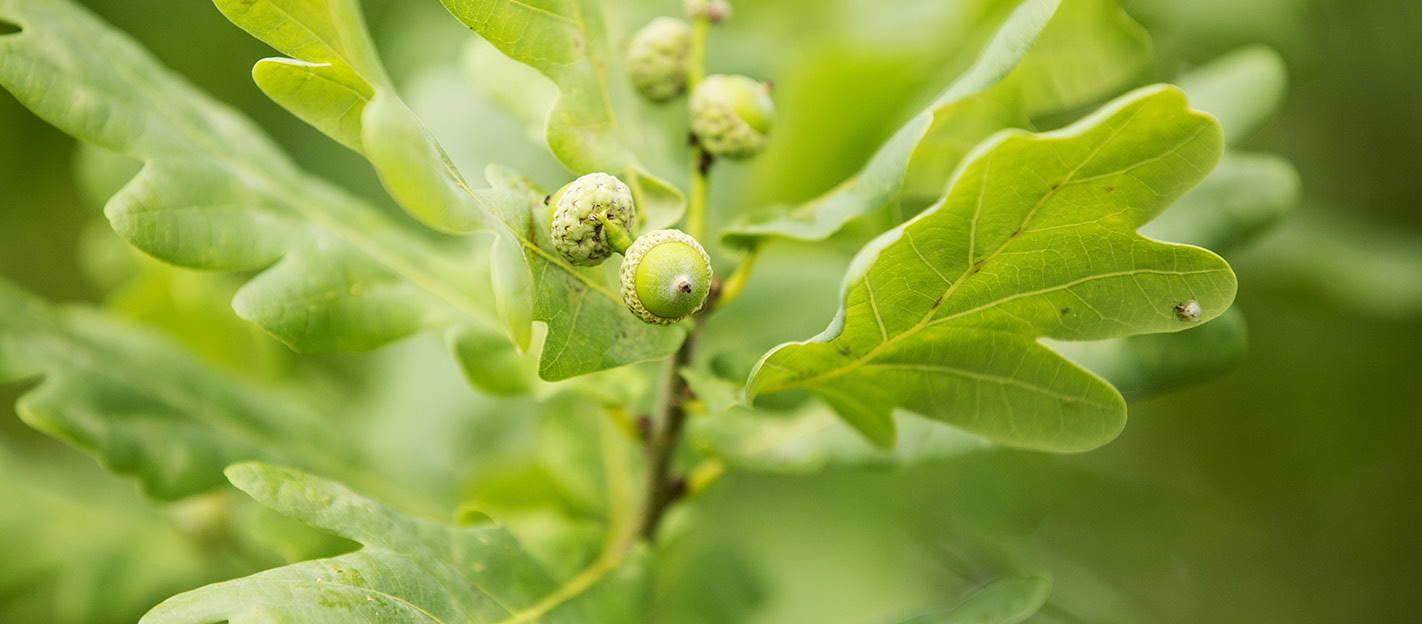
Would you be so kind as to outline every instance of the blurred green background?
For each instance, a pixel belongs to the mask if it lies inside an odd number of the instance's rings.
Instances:
[[[1281,113],[1242,147],[1281,155],[1295,163],[1303,182],[1302,204],[1287,224],[1232,260],[1240,281],[1238,302],[1249,321],[1251,350],[1238,370],[1211,382],[1133,402],[1126,432],[1103,449],[1071,457],[1000,451],[892,473],[839,470],[795,478],[732,474],[672,520],[657,611],[664,621],[874,623],[943,605],[990,578],[1017,571],[1053,577],[1053,597],[1039,622],[1422,622],[1422,358],[1422,209],[1414,185],[1422,165],[1421,3],[1411,0],[1138,0],[1125,5],[1156,43],[1155,76],[1168,77],[1249,43],[1273,46],[1287,61],[1291,84]],[[269,382],[314,387],[387,442],[390,457],[420,456],[408,478],[450,470],[477,471],[528,443],[515,415],[522,404],[489,401],[469,391],[431,338],[417,338],[370,355],[298,357],[235,318],[225,303],[240,279],[154,268],[114,248],[101,223],[105,160],[32,116],[7,94],[0,94],[0,274],[49,300],[98,304],[169,332],[226,368]],[[849,174],[960,67],[947,62],[966,41],[949,40],[952,3],[899,0],[758,0],[737,3],[737,19],[712,36],[710,68],[767,77],[815,107],[784,126],[766,159],[717,171],[716,205],[751,208],[812,197]],[[128,622],[171,593],[321,550],[318,543],[242,553],[206,547],[184,524],[225,509],[223,498],[154,510],[129,482],[107,478],[90,459],[23,426],[11,406],[28,385],[0,386],[0,497],[0,545],[0,621]],[[526,140],[525,126],[480,98],[459,67],[468,34],[433,0],[365,0],[368,21],[400,87],[467,173],[499,161],[556,187],[564,174],[549,155]],[[209,3],[160,0],[84,0],[86,5],[142,42],[175,71],[257,120],[308,169],[389,206],[367,164],[275,106],[250,81],[251,64],[272,52],[225,21]],[[607,21],[616,42],[654,13],[676,13],[679,1],[614,5]],[[805,307],[818,311],[804,325],[818,332],[835,306],[832,289]],[[431,495],[436,507],[458,503],[452,488]],[[151,542],[143,561],[118,546]]]

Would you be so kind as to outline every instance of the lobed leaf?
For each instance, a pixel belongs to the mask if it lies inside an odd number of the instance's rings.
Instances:
[[[1254,46],[1236,50],[1182,76],[1180,84],[1195,106],[1214,115],[1221,123],[1227,143],[1233,145],[1248,137],[1272,117],[1280,105],[1287,89],[1287,68],[1278,53],[1267,47]]]
[[[1219,126],[1211,117],[1190,110],[1178,88],[1157,86],[1130,93],[1069,128],[1041,135],[1008,130],[978,148],[956,175],[946,197],[917,217],[877,238],[858,254],[845,280],[842,308],[827,330],[809,341],[782,345],[764,356],[749,379],[747,397],[797,388],[811,390],[878,446],[890,447],[896,438],[891,409],[900,406],[1009,446],[1056,451],[1085,450],[1110,441],[1125,424],[1125,404],[1117,390],[1039,343],[1038,338],[1078,341],[1182,330],[1192,324],[1176,307],[1195,300],[1201,322],[1221,315],[1234,299],[1235,279],[1227,264],[1208,250],[1155,242],[1134,232],[1205,177],[1223,148]]]
[[[40,117],[77,137],[144,162],[144,168],[105,208],[112,225],[130,244],[164,261],[186,267],[222,271],[262,269],[233,299],[237,313],[299,351],[366,350],[432,327],[484,333],[510,322],[509,334],[523,346],[528,335],[526,316],[517,313],[520,282],[500,273],[501,297],[490,302],[490,275],[461,251],[408,233],[371,206],[297,169],[254,125],[164,69],[135,44],[68,1],[0,0],[0,16],[25,25],[23,32],[0,38],[0,83]],[[362,46],[327,45],[332,32],[364,33],[357,19],[314,11],[312,2],[290,4],[290,14],[269,14],[275,5],[262,1],[220,4],[259,31],[280,48],[335,67],[355,67],[343,77],[378,75],[378,64]],[[464,186],[401,102],[377,99],[361,113],[361,149],[375,141],[383,177],[397,198],[430,197],[430,181],[406,176],[408,165],[439,160],[439,168],[418,170],[415,175],[434,175],[445,188]],[[452,231],[490,225],[537,257],[547,284],[590,279],[538,246],[525,226],[533,201],[526,195],[491,190],[478,195],[460,187],[459,204],[421,203],[411,212]],[[589,339],[556,343],[542,371],[550,380],[670,354],[680,330],[619,325],[634,336],[612,351],[591,343],[620,337],[591,335],[583,323],[549,332],[558,336],[586,335]],[[356,142],[350,113],[313,121],[347,144]],[[461,361],[475,385],[495,392],[502,381],[483,382],[468,359]],[[605,288],[591,291],[604,297],[598,309],[613,309],[621,298]],[[546,310],[545,318],[577,320],[576,309]],[[287,68],[313,68],[287,61]],[[503,357],[495,350],[478,357]],[[287,101],[305,101],[296,93]]]
[[[537,622],[559,623],[638,621],[645,581],[642,551],[612,551],[578,574],[562,582],[550,575],[506,529],[493,525],[450,527],[412,518],[329,481],[289,469],[253,463],[232,465],[227,472],[233,484],[259,501],[293,518],[362,544],[364,548],[347,555],[295,564],[180,594],[157,606],[140,621],[146,624],[227,621],[237,624],[269,622],[450,622],[495,623]]]
[[[1248,333],[1244,315],[1234,307],[1215,320],[1200,326],[1173,333],[1145,334],[1110,340],[1089,342],[1047,341],[1049,347],[1103,378],[1128,398],[1138,397],[1173,388],[1214,378],[1230,371],[1244,359],[1248,344]]]
[[[431,135],[394,92],[384,75],[353,0],[299,0],[275,17],[251,7],[272,7],[270,0],[217,0],[218,5],[233,22],[277,49],[298,57],[298,61],[282,61],[280,67],[306,67],[311,74],[321,70],[342,77],[346,82],[313,79],[284,86],[269,82],[263,88],[279,102],[302,101],[300,94],[314,84],[335,104],[288,108],[343,143],[356,143],[375,167],[385,188],[410,214],[437,229],[456,234],[484,231],[495,234],[490,260],[490,287],[498,320],[519,352],[530,347],[533,319],[550,325],[539,367],[540,377],[553,381],[669,354],[679,343],[683,330],[650,327],[627,314],[615,289],[604,275],[582,271],[564,262],[536,231],[532,213],[541,213],[545,194],[519,175],[494,167],[487,174],[495,189],[472,190]],[[451,328],[448,339],[471,383],[498,395],[526,389],[507,374],[522,367],[490,341],[484,327],[464,326]],[[263,66],[276,67],[270,59],[258,64],[257,77],[264,76]],[[312,38],[337,41],[330,46],[310,44]],[[511,367],[502,372],[493,362],[505,362]],[[320,62],[325,66],[301,65]]]
[[[680,219],[686,200],[679,190],[648,173],[625,142],[607,88],[606,42],[599,7],[589,0],[560,0],[533,4],[511,0],[441,0],[449,12],[502,53],[539,71],[554,83],[560,92],[546,120],[546,137],[549,148],[562,164],[578,175],[598,171],[615,174],[630,186],[637,204],[640,230],[652,230],[668,227]]]
[[[168,500],[186,497],[223,484],[222,469],[230,463],[253,458],[327,468],[349,467],[354,461],[341,437],[307,407],[213,370],[157,335],[88,310],[55,308],[0,280],[0,380],[11,381],[43,374],[43,382],[20,398],[15,410],[26,423],[91,455],[111,471],[136,478],[149,496]]]
[[[553,248],[546,210],[535,210],[522,241],[533,295],[532,318],[545,322],[548,328],[539,365],[539,375],[546,380],[559,380],[594,371],[668,355],[678,348],[685,336],[685,329],[679,326],[661,327],[647,324],[628,312],[615,280],[616,261],[597,267],[577,269],[566,264]],[[490,182],[502,191],[522,198],[523,204],[540,207],[547,194],[527,179],[499,168],[490,168]]]
[[[1280,157],[1228,150],[1213,173],[1158,218],[1141,228],[1141,233],[1152,238],[1196,245],[1229,255],[1276,226],[1293,211],[1301,193],[1298,175],[1290,163]],[[1215,322],[1173,334],[1142,335],[1091,343],[1052,343],[1053,348],[1107,379],[1127,396],[1139,396],[1216,377],[1231,370],[1244,358],[1248,340],[1243,314],[1233,310]],[[1182,76],[1181,83],[1193,105],[1220,120],[1227,143],[1234,143],[1248,136],[1273,114],[1281,100],[1286,79],[1282,60],[1268,48],[1256,47],[1233,52]]]
[[[1025,0],[1005,21],[971,67],[949,85],[928,108],[913,118],[889,139],[857,174],[823,195],[790,210],[774,211],[740,220],[722,231],[724,243],[746,248],[772,237],[812,240],[827,238],[853,219],[876,211],[902,195],[930,201],[940,196],[949,175],[972,146],[1002,128],[1028,127],[1028,116],[1079,106],[1108,93],[1141,67],[1149,46],[1142,30],[1121,12],[1112,0]]]

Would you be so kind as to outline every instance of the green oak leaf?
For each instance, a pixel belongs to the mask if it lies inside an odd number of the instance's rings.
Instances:
[[[812,404],[787,415],[740,409],[734,409],[714,417],[693,419],[689,425],[689,435],[694,446],[704,454],[717,458],[738,469],[766,473],[809,474],[830,466],[875,469],[894,469],[949,460],[996,447],[981,438],[958,430],[944,424],[901,411],[894,412],[895,426],[903,440],[891,452],[876,448],[827,408]]]
[[[133,42],[68,1],[32,2],[0,0],[0,14],[27,25],[22,34],[0,39],[0,83],[33,112],[66,132],[144,163],[142,171],[109,202],[105,211],[115,230],[132,245],[168,263],[205,270],[230,271],[266,268],[237,293],[233,306],[239,314],[299,351],[367,350],[427,328],[466,324],[499,327],[478,287],[480,276],[456,253],[408,233],[381,215],[377,209],[297,169],[254,125],[169,72]]]
[[[239,558],[232,549],[202,539],[201,525],[189,527],[173,521],[226,500],[226,493],[194,499],[160,510],[126,484],[117,482],[77,453],[41,453],[39,445],[0,438],[0,526],[0,552],[5,553],[5,565],[0,566],[0,621],[93,624],[136,620],[154,604],[168,596],[210,582],[252,572],[259,564]]]
[[[527,3],[516,0],[440,0],[452,15],[505,55],[542,73],[558,88],[559,95],[547,117],[545,135],[549,148],[562,164],[577,174],[599,171],[615,174],[630,186],[637,204],[640,230],[653,230],[670,226],[680,219],[686,200],[679,190],[650,174],[625,142],[609,95],[605,36],[599,6],[589,0]]]
[[[928,107],[900,128],[854,176],[826,193],[793,209],[772,211],[737,221],[722,231],[723,241],[732,246],[751,247],[770,237],[817,240],[829,237],[851,220],[874,212],[901,196],[930,201],[942,196],[943,186],[961,158],[977,143],[1002,128],[1029,127],[1028,116],[1079,106],[1109,93],[1143,66],[1149,46],[1143,31],[1110,0],[1026,0],[1008,17],[971,66]]]
[[[110,471],[137,478],[148,495],[162,499],[179,499],[223,484],[222,469],[233,461],[262,459],[337,470],[354,464],[348,443],[306,406],[212,369],[156,334],[83,308],[55,308],[0,280],[0,380],[11,381],[42,374],[44,381],[21,397],[15,410],[26,423],[95,457]]]
[[[844,282],[843,305],[828,329],[810,341],[781,345],[763,357],[749,379],[747,397],[802,387],[817,395],[878,446],[890,447],[896,439],[892,410],[897,405],[1006,445],[1050,451],[1082,451],[1109,442],[1125,424],[1125,402],[1113,387],[1039,343],[1038,338],[1079,341],[1180,330],[1224,313],[1234,299],[1235,277],[1224,260],[1201,248],[1155,242],[1134,232],[1205,177],[1224,147],[1215,119],[1189,109],[1182,91],[1165,85],[1134,91],[1066,129],[1040,134],[1009,130],[984,143],[964,162],[944,199],[917,217],[875,239],[858,254]],[[1191,300],[1200,307],[1192,322],[1177,309]]]
[[[678,348],[686,333],[680,326],[664,327],[649,325],[629,313],[621,297],[616,274],[618,262],[607,262],[597,267],[577,268],[567,265],[553,248],[546,209],[538,210],[547,194],[527,179],[501,168],[491,167],[486,174],[497,189],[519,199],[530,208],[523,212],[533,216],[521,237],[529,279],[527,287],[533,294],[532,318],[544,322],[548,328],[538,372],[544,380],[560,380],[584,373],[670,354]],[[506,262],[504,270],[512,271],[519,266],[514,258],[501,259],[496,253],[493,262]]]
[[[899,624],[1017,624],[1026,620],[1038,612],[1046,602],[1051,590],[1051,582],[1041,577],[1021,577],[996,580],[970,595],[952,609],[942,612],[925,614],[905,620]]]
[[[545,123],[558,95],[558,89],[535,69],[509,58],[482,38],[474,37],[466,44],[461,55],[461,68],[468,79],[488,101],[521,125],[530,139],[538,144],[544,143]]]
[[[1227,257],[1282,222],[1299,202],[1300,188],[1299,176],[1289,162],[1276,156],[1230,150],[1206,179],[1140,231],[1148,237],[1209,248]],[[1178,333],[1138,335],[1093,343],[1051,343],[1053,348],[1108,380],[1127,396],[1141,396],[1226,374],[1243,360],[1249,343],[1243,314],[1233,309],[1217,321]],[[1282,60],[1268,48],[1253,47],[1230,53],[1181,77],[1181,84],[1194,106],[1215,116],[1221,123],[1228,144],[1247,137],[1273,114],[1280,103],[1286,78]]]
[[[1195,106],[1214,115],[1221,123],[1227,143],[1234,145],[1252,134],[1275,114],[1286,93],[1288,78],[1285,63],[1278,53],[1267,47],[1253,46],[1233,51],[1181,76],[1180,85]]]
[[[326,72],[337,78],[264,84],[263,89],[278,102],[319,102],[321,106],[287,106],[294,113],[344,143],[355,142],[377,170],[385,187],[409,213],[437,229],[457,234],[484,231],[496,234],[491,248],[489,284],[497,317],[520,352],[530,347],[533,320],[544,320],[550,328],[540,363],[539,376],[551,381],[666,355],[675,349],[683,332],[647,326],[627,314],[614,285],[597,273],[582,271],[564,262],[547,242],[541,243],[530,214],[541,211],[544,193],[518,175],[494,166],[485,174],[496,189],[472,190],[433,138],[389,86],[377,59],[361,61],[355,51],[373,49],[353,0],[301,0],[279,10],[270,0],[215,0],[231,21],[296,60],[267,60],[259,63],[255,74],[261,84],[264,76],[276,71]],[[451,328],[447,337],[471,383],[500,395],[527,389],[515,376],[501,375],[496,363],[506,360],[512,370],[520,369],[511,353],[501,355],[484,327],[467,325]]]
[[[370,205],[296,168],[255,126],[161,67],[133,42],[66,0],[45,3],[0,0],[0,15],[25,25],[24,32],[0,39],[0,83],[39,116],[73,135],[143,162],[145,167],[105,208],[114,229],[132,245],[161,260],[186,267],[220,271],[264,269],[236,294],[233,304],[239,315],[301,352],[368,350],[428,328],[450,329],[458,333],[484,333],[504,326],[520,347],[528,343],[528,320],[517,299],[530,291],[515,271],[490,273],[461,249],[411,234]],[[580,353],[577,339],[558,343],[542,370],[549,380],[669,354],[681,329],[637,328],[639,337],[610,352]],[[529,197],[505,191],[483,191],[477,196],[460,189],[510,241],[517,240],[526,255],[542,257],[541,270],[575,282],[586,277],[541,248],[528,231]],[[398,134],[419,126],[397,100],[390,100],[391,116],[380,118]],[[444,229],[467,229],[483,220],[477,213],[452,212]],[[484,381],[466,358],[460,360],[475,386],[498,392],[503,380]],[[443,162],[436,144],[396,140],[403,149],[420,150]],[[549,319],[579,319],[580,309],[549,310]],[[362,142],[388,134],[372,130],[362,119]],[[311,53],[307,56],[334,64],[344,56]],[[284,46],[304,53],[320,48],[279,41]],[[349,121],[338,135],[355,140]],[[352,66],[379,66],[375,60],[351,61]],[[495,258],[508,263],[507,244]],[[587,332],[580,324],[564,334]],[[621,305],[616,293],[600,293]],[[412,183],[411,195],[427,192]],[[455,210],[443,204],[429,210]]]
[[[1128,398],[1144,396],[1157,392],[1214,378],[1231,370],[1243,360],[1248,346],[1248,333],[1244,315],[1234,307],[1213,321],[1181,332],[1137,335],[1118,339],[1089,342],[1047,341],[1050,347],[1080,365],[1103,377]]]
[[[1152,237],[1206,247],[1226,255],[1241,248],[1276,226],[1293,211],[1300,197],[1301,185],[1297,172],[1287,160],[1272,155],[1230,151],[1225,154],[1215,171],[1159,218],[1142,228],[1142,233]]]
[[[646,591],[645,554],[641,548],[615,547],[573,577],[559,580],[549,573],[506,529],[492,524],[452,527],[410,517],[333,482],[294,470],[254,463],[242,463],[226,470],[233,484],[262,503],[303,522],[364,545],[352,554],[295,564],[180,594],[155,607],[140,621],[144,624],[229,622],[240,624],[271,622],[376,622],[563,623],[639,621]]]

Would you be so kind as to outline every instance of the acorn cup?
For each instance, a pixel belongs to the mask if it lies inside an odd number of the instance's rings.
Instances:
[[[662,102],[675,98],[685,92],[691,52],[692,29],[684,20],[667,17],[658,17],[637,32],[629,44],[627,55],[627,63],[630,80],[639,94],[651,101]]]
[[[678,230],[655,230],[634,239],[628,234],[636,214],[629,188],[615,177],[604,173],[591,173],[578,178],[561,189],[549,200],[553,247],[570,263],[580,266],[595,266],[616,252],[625,255],[619,270],[622,297],[629,310],[648,324],[668,325],[689,317],[704,306],[712,285],[712,270],[709,256],[696,239]]]
[[[773,124],[774,106],[769,96],[769,85],[744,76],[712,75],[701,80],[693,90],[690,101],[692,131],[700,145],[712,156],[734,159],[749,158],[763,151],[768,142],[768,135]]]

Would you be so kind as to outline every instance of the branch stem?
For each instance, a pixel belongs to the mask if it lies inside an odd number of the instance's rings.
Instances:
[[[687,415],[685,403],[691,394],[689,387],[680,374],[680,369],[690,363],[706,317],[698,313],[694,318],[695,327],[677,352],[666,360],[662,374],[659,402],[651,420],[651,428],[646,443],[647,466],[644,493],[644,504],[637,534],[643,539],[653,542],[658,527],[668,507],[683,493],[684,483],[671,477],[671,465],[678,447]]]
[[[698,240],[702,240],[704,236],[707,206],[707,177],[710,161],[708,155],[693,136],[692,141],[690,184],[688,203],[687,233]],[[686,89],[688,93],[692,92],[705,75],[705,52],[707,35],[710,25],[709,19],[705,17],[694,18],[690,57],[688,64]]]

